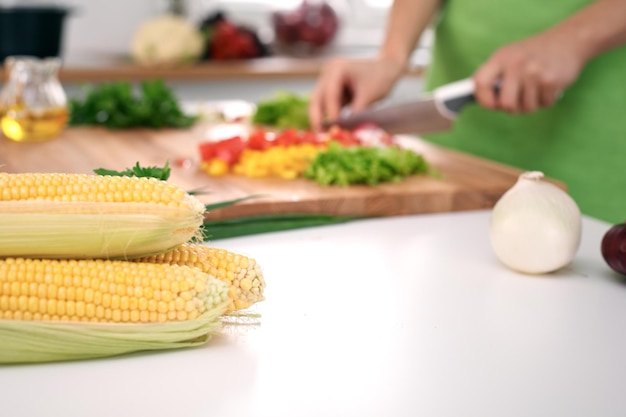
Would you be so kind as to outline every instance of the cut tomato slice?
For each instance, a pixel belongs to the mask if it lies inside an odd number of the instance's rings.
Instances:
[[[248,135],[247,144],[247,148],[254,150],[265,150],[269,148],[273,145],[273,141],[269,138],[267,132],[262,129],[256,129]]]
[[[291,128],[287,128],[277,134],[274,141],[276,145],[286,146],[295,145],[299,144],[300,140],[300,133],[297,129]]]
[[[200,156],[203,161],[209,161],[215,158],[219,158],[229,165],[233,165],[238,161],[241,154],[247,145],[241,136],[233,137],[215,142],[204,142],[199,145]]]
[[[352,132],[348,130],[342,129],[336,126],[334,126],[329,129],[328,134],[328,140],[337,142],[343,146],[355,146],[361,144],[359,140]]]
[[[206,141],[208,142],[203,142],[198,145],[198,147],[200,155],[202,161],[209,161],[215,157],[216,149],[215,151],[215,146],[217,142],[212,142]]]
[[[234,137],[217,142],[216,149],[216,153],[215,157],[223,160],[229,165],[234,165],[239,159],[241,154],[246,147],[246,143],[241,136],[236,136]]]
[[[308,144],[321,145],[323,142],[320,137],[316,132],[310,131],[306,130],[308,131],[302,131],[299,140],[300,145],[301,144]]]

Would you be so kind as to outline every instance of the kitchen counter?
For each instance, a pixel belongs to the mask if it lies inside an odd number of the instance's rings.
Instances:
[[[3,417],[105,417],[116,416],[189,417],[370,417],[434,416],[528,417],[532,416],[609,417],[626,415],[621,376],[626,373],[626,283],[606,266],[599,251],[601,239],[610,225],[584,217],[581,247],[571,265],[556,274],[528,277],[504,268],[496,259],[488,242],[489,209],[471,210],[466,204],[462,211],[403,215],[359,220],[343,224],[214,241],[209,244],[253,257],[261,264],[267,284],[266,299],[251,310],[261,316],[242,318],[225,326],[210,342],[198,348],[164,352],[140,353],[98,360],[30,365],[0,366],[0,395]],[[0,143],[0,165],[5,171],[88,172],[100,166],[122,170],[140,159],[143,165],[160,165],[170,157],[191,157],[198,142],[205,139],[206,125],[192,130],[153,132],[142,130],[113,133],[102,129],[72,128],[51,142],[20,144],[3,139]],[[488,177],[501,187],[513,180],[516,170],[422,147],[458,181],[453,190],[465,190],[465,198],[480,186],[476,178]],[[172,179],[186,186],[206,184],[208,177],[177,167]]]
[[[106,81],[135,81],[158,78],[171,81],[212,81],[226,79],[255,80],[316,78],[322,66],[327,57],[311,58],[297,58],[278,56],[240,61],[222,62],[205,62],[193,65],[185,65],[170,67],[150,67],[133,64],[126,57],[108,54],[84,54],[78,57],[71,57],[64,64],[59,75],[60,80],[65,83],[101,82]],[[424,70],[421,66],[417,66],[407,72],[407,76],[420,76]],[[4,79],[5,73],[0,68],[0,79]]]
[[[237,62],[211,62],[175,67],[144,67],[130,63],[126,57],[116,55],[98,54],[94,53],[71,57],[66,61],[60,71],[59,77],[69,97],[84,97],[84,84],[123,81],[138,83],[144,80],[163,79],[179,98],[186,100],[226,100],[234,98],[255,101],[266,99],[279,91],[289,91],[301,94],[310,94],[314,86],[325,58],[294,58],[278,56]],[[389,96],[390,100],[404,100],[413,98],[422,91],[424,65],[416,64],[399,82],[397,88]],[[0,67],[0,83],[5,77],[4,71]]]
[[[436,416],[527,417],[531,416],[606,417],[626,415],[622,381],[626,368],[626,286],[605,265],[599,253],[600,241],[609,225],[584,217],[582,245],[570,267],[552,275],[526,276],[508,270],[496,261],[488,240],[489,210],[403,216],[358,221],[346,224],[217,241],[213,245],[253,256],[262,265],[267,283],[266,299],[254,309],[262,317],[228,326],[205,346],[186,350],[122,356],[108,359],[0,368],[3,417],[108,417],[112,416],[259,417],[367,417]]]

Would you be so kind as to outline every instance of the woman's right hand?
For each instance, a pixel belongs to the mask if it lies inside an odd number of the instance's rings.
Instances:
[[[311,127],[316,130],[321,130],[325,122],[338,118],[343,107],[347,105],[352,112],[361,111],[376,101],[385,97],[390,92],[405,68],[405,63],[388,58],[378,57],[370,59],[357,59],[333,58],[323,67],[310,99],[309,108],[309,115]]]

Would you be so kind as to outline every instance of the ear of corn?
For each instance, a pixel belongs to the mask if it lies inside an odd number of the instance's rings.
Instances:
[[[197,237],[204,218],[205,207],[199,200],[173,184],[152,178],[126,177],[73,174],[16,174],[0,173],[0,256],[18,256],[40,258],[130,258],[163,252]]]
[[[142,351],[177,349],[205,344],[221,326],[220,314],[224,310],[215,308],[193,320],[165,323],[127,324],[82,323],[70,324],[59,323],[0,320],[0,364],[50,362],[100,358]]]
[[[106,260],[41,260],[18,258],[8,258],[0,261],[0,363],[35,362],[82,359],[116,355],[141,350],[169,349],[205,343],[221,324],[220,317],[225,311],[228,303],[227,285],[196,268],[182,266]]]
[[[243,310],[264,299],[265,281],[260,266],[254,259],[222,249],[214,248],[199,244],[184,244],[164,253],[139,259],[135,261],[193,266],[226,283],[229,287],[228,294],[229,301],[227,312]]]

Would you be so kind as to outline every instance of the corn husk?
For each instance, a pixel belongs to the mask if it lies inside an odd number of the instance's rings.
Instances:
[[[190,203],[189,208],[143,203],[56,202],[44,201],[0,201],[0,256],[17,256],[41,258],[130,258],[160,253],[190,240],[198,235],[204,219],[204,206],[192,196],[188,196]]]
[[[67,361],[108,357],[134,352],[176,349],[191,347],[205,344],[222,325],[221,317],[227,306],[225,302],[203,313],[197,319],[175,322],[138,324],[119,324],[80,322],[41,322],[18,320],[0,320],[0,364],[8,364]]]

